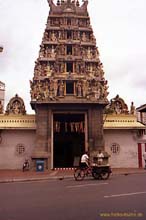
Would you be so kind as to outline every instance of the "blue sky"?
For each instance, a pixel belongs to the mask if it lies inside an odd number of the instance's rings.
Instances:
[[[103,64],[105,73],[105,77],[108,81],[109,87],[109,100],[119,94],[122,99],[123,98],[128,105],[133,101],[136,107],[146,103],[146,38],[146,13],[145,15],[146,4],[146,0],[89,0],[88,9],[96,41],[100,54],[100,59]],[[49,11],[47,0],[0,0],[0,42],[4,47],[3,53],[0,53],[0,80],[6,84],[5,105],[16,93],[23,98],[26,106],[27,113],[32,113],[30,105],[30,92],[29,82],[33,77],[34,63],[38,56],[39,46],[41,43],[43,34]]]

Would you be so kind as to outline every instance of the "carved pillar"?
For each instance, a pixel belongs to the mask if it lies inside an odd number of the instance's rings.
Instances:
[[[36,147],[38,151],[47,152],[48,145],[47,141],[48,131],[48,125],[47,121],[48,115],[47,109],[42,106],[40,108],[40,105],[38,109],[37,107],[36,122],[37,127],[36,132]]]
[[[88,111],[88,128],[89,146],[89,150],[91,154],[93,151],[97,151],[100,148],[104,149],[104,145],[103,130],[103,108],[99,106],[97,107],[92,106]]]
[[[36,160],[40,159],[44,160],[44,169],[48,169],[48,108],[45,107],[47,106],[41,106],[37,105],[36,108],[36,145],[34,150],[32,154],[33,165],[35,169],[36,164]]]
[[[52,116],[53,118],[52,111],[51,109],[48,109],[48,142],[47,140],[48,144],[47,142],[48,146],[48,169],[51,169],[51,146],[52,142],[51,137],[52,139],[52,133],[51,133],[53,130],[53,125],[52,121],[53,123]]]

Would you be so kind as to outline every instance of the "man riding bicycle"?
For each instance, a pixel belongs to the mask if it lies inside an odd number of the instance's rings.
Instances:
[[[84,168],[88,168],[89,166],[89,158],[87,150],[81,157],[80,167],[84,169]]]

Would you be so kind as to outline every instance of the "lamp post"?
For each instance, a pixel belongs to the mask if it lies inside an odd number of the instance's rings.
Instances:
[[[4,51],[3,50],[3,46],[1,44],[0,46],[0,52]]]

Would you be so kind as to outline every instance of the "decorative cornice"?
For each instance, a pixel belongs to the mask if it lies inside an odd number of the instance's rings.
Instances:
[[[146,129],[146,126],[145,126],[141,123],[137,121],[137,117],[134,115],[128,115],[122,114],[124,115],[111,114],[113,115],[104,115],[104,129],[133,129]]]
[[[35,115],[20,115],[22,116],[18,115],[0,115],[0,129],[32,129],[32,130],[36,129]]]
[[[146,129],[146,126],[145,126],[139,122],[137,120],[136,116],[132,115],[118,115],[114,114],[116,115],[104,115],[104,128],[105,130],[116,129]],[[36,126],[35,115],[24,115],[20,116],[10,115],[0,115],[0,130],[5,129],[16,129],[31,130],[35,130],[36,128]]]

